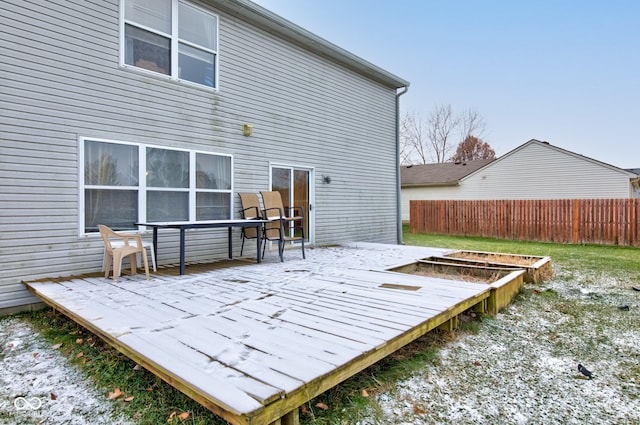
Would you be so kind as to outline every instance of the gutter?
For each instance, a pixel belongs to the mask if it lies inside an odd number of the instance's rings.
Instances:
[[[401,175],[400,152],[400,96],[404,95],[408,90],[409,84],[407,81],[403,91],[396,93],[396,112],[395,123],[396,127],[395,131],[396,145],[396,208],[397,242],[400,245],[404,244],[403,240],[402,225],[402,215],[401,184]]]

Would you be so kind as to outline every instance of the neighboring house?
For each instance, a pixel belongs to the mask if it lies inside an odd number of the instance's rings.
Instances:
[[[636,174],[640,177],[640,168],[628,168],[625,170],[631,173]],[[640,198],[640,185],[636,185],[634,188],[635,198]]]
[[[160,0],[42,1],[4,0],[1,7],[0,126],[0,313],[24,309],[38,300],[26,291],[20,281],[98,271],[102,264],[103,244],[95,228],[100,222],[121,230],[137,231],[134,221],[204,220],[239,217],[238,192],[281,191],[287,200],[307,207],[308,243],[329,244],[345,241],[399,242],[399,187],[397,119],[399,97],[406,89],[408,82],[359,58],[247,0]],[[226,231],[195,231],[188,235],[187,260],[200,260],[226,256]],[[179,253],[176,233],[161,234],[159,263],[175,263]]]
[[[403,222],[409,220],[409,201],[414,200],[459,199],[463,200],[514,199],[565,199],[588,198],[626,198],[638,196],[639,178],[638,174],[601,162],[537,140],[533,139],[502,156],[484,164],[477,161],[469,161],[466,167],[459,164],[430,164],[410,167],[402,167],[402,213]],[[419,171],[413,170],[418,167]]]
[[[409,222],[409,204],[410,200],[433,199],[428,197],[424,199],[430,189],[437,188],[445,188],[459,185],[461,179],[489,163],[494,160],[474,160],[472,161],[437,163],[405,166],[401,167],[402,218],[403,222]]]
[[[640,185],[636,185],[634,188],[634,197],[636,198],[640,198]],[[639,176],[640,178],[640,168],[633,168],[631,169],[626,169],[626,171],[633,173]]]

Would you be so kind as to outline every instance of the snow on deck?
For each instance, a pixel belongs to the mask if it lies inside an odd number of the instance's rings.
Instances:
[[[103,278],[80,278],[26,283],[35,294],[113,344],[122,352],[233,423],[269,423],[337,384],[486,298],[489,290],[487,286],[455,281],[386,272],[387,268],[446,252],[440,249],[359,243],[327,248],[310,249],[306,260],[300,260],[297,251],[286,251],[284,264],[267,254],[266,262],[181,276],[154,275],[148,282],[143,275],[121,277],[119,283]]]

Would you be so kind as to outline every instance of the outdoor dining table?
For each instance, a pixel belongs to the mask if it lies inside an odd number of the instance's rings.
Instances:
[[[150,227],[153,229],[153,240],[154,254],[157,261],[158,249],[158,229],[178,229],[180,232],[180,275],[185,275],[185,234],[187,229],[197,229],[228,228],[228,253],[229,259],[233,259],[232,228],[237,227],[241,228],[250,227],[255,227],[257,231],[256,243],[257,245],[257,261],[259,264],[262,260],[261,251],[262,238],[260,228],[269,220],[253,219],[228,219],[226,220],[213,220],[193,222],[182,221],[166,222],[141,222],[135,223],[136,225]]]

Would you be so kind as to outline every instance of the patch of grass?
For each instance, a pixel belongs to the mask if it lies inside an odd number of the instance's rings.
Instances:
[[[568,271],[576,271],[606,273],[619,278],[627,278],[631,281],[640,282],[640,249],[636,247],[610,246],[600,245],[578,245],[504,240],[487,238],[421,234],[411,234],[408,230],[408,225],[403,225],[403,237],[405,244],[411,245],[505,253],[552,257],[554,264],[560,265]]]
[[[541,291],[539,291],[539,295],[549,298],[554,298],[558,296],[558,292],[552,289],[548,288]]]
[[[476,334],[480,331],[481,322],[473,320],[473,321],[464,322],[460,322],[459,327],[460,330],[474,334]]]
[[[139,367],[132,361],[68,318],[50,308],[30,313],[23,313],[21,316],[30,322],[41,335],[73,364],[77,366],[104,394],[105,398],[118,387],[124,395],[112,401],[132,420],[141,424],[165,424],[198,425],[215,424],[222,425],[227,423],[202,406],[149,372]],[[189,412],[188,419],[180,420],[177,415]],[[169,419],[173,412],[178,414],[171,420]],[[129,402],[123,400],[133,397]]]

